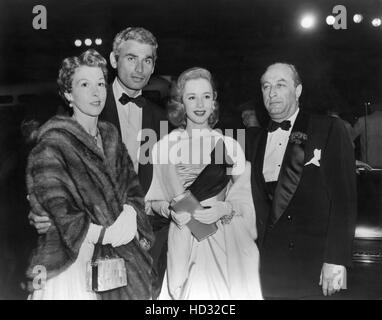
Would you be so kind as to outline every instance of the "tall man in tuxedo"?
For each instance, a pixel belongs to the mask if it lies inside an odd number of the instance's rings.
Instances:
[[[151,32],[143,28],[130,27],[123,30],[116,35],[113,42],[113,50],[110,54],[110,64],[118,72],[113,84],[109,86],[107,98],[104,109],[100,116],[101,120],[109,121],[117,127],[134,165],[144,192],[148,191],[151,183],[153,170],[151,161],[145,161],[149,155],[146,153],[151,151],[153,141],[149,141],[151,135],[145,135],[145,129],[155,132],[156,140],[160,140],[160,122],[166,120],[166,116],[162,108],[142,96],[142,89],[148,82],[154,70],[157,57],[158,42]],[[150,252],[153,259],[153,270],[155,274],[153,285],[154,299],[159,293],[166,267],[167,251],[167,240],[169,220],[159,215],[150,215],[150,220],[156,239]],[[142,148],[145,143],[151,143],[151,148]],[[142,140],[138,135],[142,129]]]
[[[152,174],[152,164],[147,159],[152,146],[155,141],[149,141],[150,135],[145,135],[145,129],[155,132],[156,140],[160,140],[160,121],[167,121],[163,109],[142,96],[142,90],[149,80],[154,71],[157,54],[158,43],[153,34],[144,28],[136,27],[129,27],[116,34],[113,43],[113,50],[110,54],[110,64],[117,71],[117,75],[112,84],[108,87],[106,103],[100,119],[114,124],[118,129],[134,165],[144,192],[146,193],[151,184]],[[169,220],[159,215],[149,215],[156,239],[150,250],[153,261],[153,268],[154,274],[153,285],[154,299],[159,293],[166,266],[167,239]],[[39,233],[45,233],[49,227],[50,222],[46,222],[45,218],[31,213],[30,218],[31,224],[35,225]]]
[[[149,161],[142,163],[145,156],[142,152],[148,150],[140,147],[148,141],[148,136],[141,140],[138,135],[141,129],[147,129],[154,130],[159,141],[160,135],[160,121],[167,120],[162,108],[142,96],[142,89],[148,82],[154,70],[157,54],[158,43],[152,33],[145,29],[141,28],[132,28],[130,27],[116,34],[113,44],[113,50],[110,54],[110,62],[112,67],[117,70],[117,75],[111,86],[108,87],[108,93],[104,110],[100,116],[101,120],[109,121],[117,127],[121,135],[123,141],[134,164],[135,171],[137,172],[144,191],[146,193],[151,184],[152,174],[152,165]]]
[[[299,101],[302,90],[301,80],[294,66],[286,63],[274,63],[267,68],[261,79],[261,84],[264,103],[271,119],[268,128],[254,138],[252,158],[252,189],[257,218],[258,240],[260,251],[260,267],[263,295],[267,298],[312,298],[324,295],[331,295],[342,288],[346,288],[346,267],[351,266],[352,244],[355,229],[356,203],[355,161],[352,147],[345,128],[337,119],[321,116],[309,115],[300,110]]]

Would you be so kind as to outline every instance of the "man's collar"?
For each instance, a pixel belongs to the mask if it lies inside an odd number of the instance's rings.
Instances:
[[[291,122],[291,126],[292,128],[294,124],[300,110],[298,107],[294,114],[287,119],[288,120]]]

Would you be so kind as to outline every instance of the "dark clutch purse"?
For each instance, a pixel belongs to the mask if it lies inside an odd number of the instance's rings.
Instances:
[[[114,256],[110,256],[105,253],[105,251],[109,251],[110,253],[114,250],[103,250],[107,245],[102,245],[102,243],[106,228],[103,227],[93,253],[92,260],[87,263],[86,277],[87,281],[87,290],[89,291],[102,292],[125,286],[127,285],[127,277],[124,259]]]

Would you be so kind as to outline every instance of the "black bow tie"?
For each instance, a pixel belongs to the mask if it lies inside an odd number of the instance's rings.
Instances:
[[[291,126],[291,122],[289,120],[285,120],[281,122],[278,122],[271,120],[268,125],[268,130],[269,132],[273,132],[279,128],[281,128],[283,130],[287,131],[289,130]]]
[[[119,100],[122,105],[126,105],[128,102],[132,102],[138,106],[140,108],[142,108],[142,104],[144,103],[144,99],[141,95],[135,98],[133,98],[129,97],[126,93],[122,93],[121,98],[120,96]]]

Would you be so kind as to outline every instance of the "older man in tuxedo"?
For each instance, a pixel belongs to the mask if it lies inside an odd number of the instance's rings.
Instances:
[[[265,106],[271,118],[268,128],[255,137],[251,159],[252,165],[252,189],[257,218],[258,242],[260,250],[261,278],[264,297],[287,299],[315,298],[324,295],[331,295],[342,288],[346,288],[346,267],[351,266],[352,244],[355,228],[356,198],[355,162],[352,147],[345,128],[338,119],[306,114],[300,109],[299,100],[302,90],[302,83],[294,65],[283,63],[274,63],[267,68],[261,79],[261,86]]]

